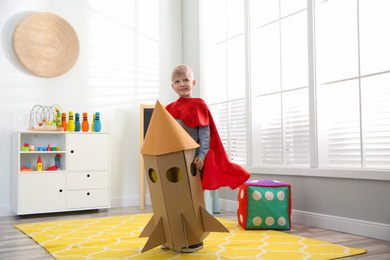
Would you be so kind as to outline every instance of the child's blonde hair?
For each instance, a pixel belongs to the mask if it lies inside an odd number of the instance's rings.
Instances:
[[[193,72],[191,68],[188,65],[183,64],[176,66],[173,70],[171,75],[171,79],[173,82],[174,77],[180,75],[178,76],[185,75],[193,79]]]

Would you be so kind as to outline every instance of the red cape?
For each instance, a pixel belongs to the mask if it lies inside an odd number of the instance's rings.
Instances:
[[[211,114],[207,106],[203,100],[199,98],[179,98],[178,100],[166,106],[167,111],[176,119],[180,119],[189,127],[193,128],[197,126],[209,126],[210,130],[210,149],[206,155],[203,169],[202,182],[203,189],[214,190],[226,186],[235,189],[247,180],[251,176],[248,172],[240,166],[234,163],[229,160],[220,138]]]

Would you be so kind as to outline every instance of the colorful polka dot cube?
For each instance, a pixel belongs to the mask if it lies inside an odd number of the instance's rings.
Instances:
[[[272,180],[252,180],[246,182],[239,187],[238,195],[237,214],[239,224],[245,229],[278,229],[280,230],[285,229],[289,230],[291,227],[291,185],[287,183],[284,183]]]

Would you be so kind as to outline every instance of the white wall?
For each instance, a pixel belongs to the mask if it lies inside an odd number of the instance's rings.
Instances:
[[[11,134],[16,131],[24,131],[28,128],[30,111],[35,104],[50,105],[59,104],[64,112],[72,111],[81,113],[86,112],[91,116],[96,111],[101,112],[102,132],[111,132],[111,187],[112,205],[125,204],[137,205],[139,201],[139,103],[154,104],[157,98],[164,104],[174,101],[177,97],[170,87],[170,74],[173,67],[182,62],[181,19],[181,0],[175,0],[80,0],[69,0],[65,1],[55,0],[0,0],[0,26],[1,30],[0,71],[0,163],[1,167],[0,182],[0,215],[9,214],[11,178]],[[25,16],[34,12],[51,12],[64,18],[75,28],[80,41],[80,55],[76,65],[68,72],[56,78],[43,78],[32,75],[21,66],[13,53],[11,37],[16,24]]]

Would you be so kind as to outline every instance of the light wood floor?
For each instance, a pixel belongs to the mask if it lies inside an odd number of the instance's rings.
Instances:
[[[58,213],[45,214],[22,216],[0,217],[0,259],[20,260],[33,259],[41,259],[39,260],[53,259],[48,252],[13,226],[19,224],[76,219],[126,215],[152,212],[151,206],[147,206],[145,210],[141,210],[137,207],[117,208],[76,212]],[[362,255],[345,258],[343,259],[386,260],[390,260],[390,242],[338,232],[296,224],[293,224],[290,233],[296,235],[342,245],[355,248],[363,248],[368,249],[368,252]],[[222,212],[214,216],[236,221],[236,212]]]

